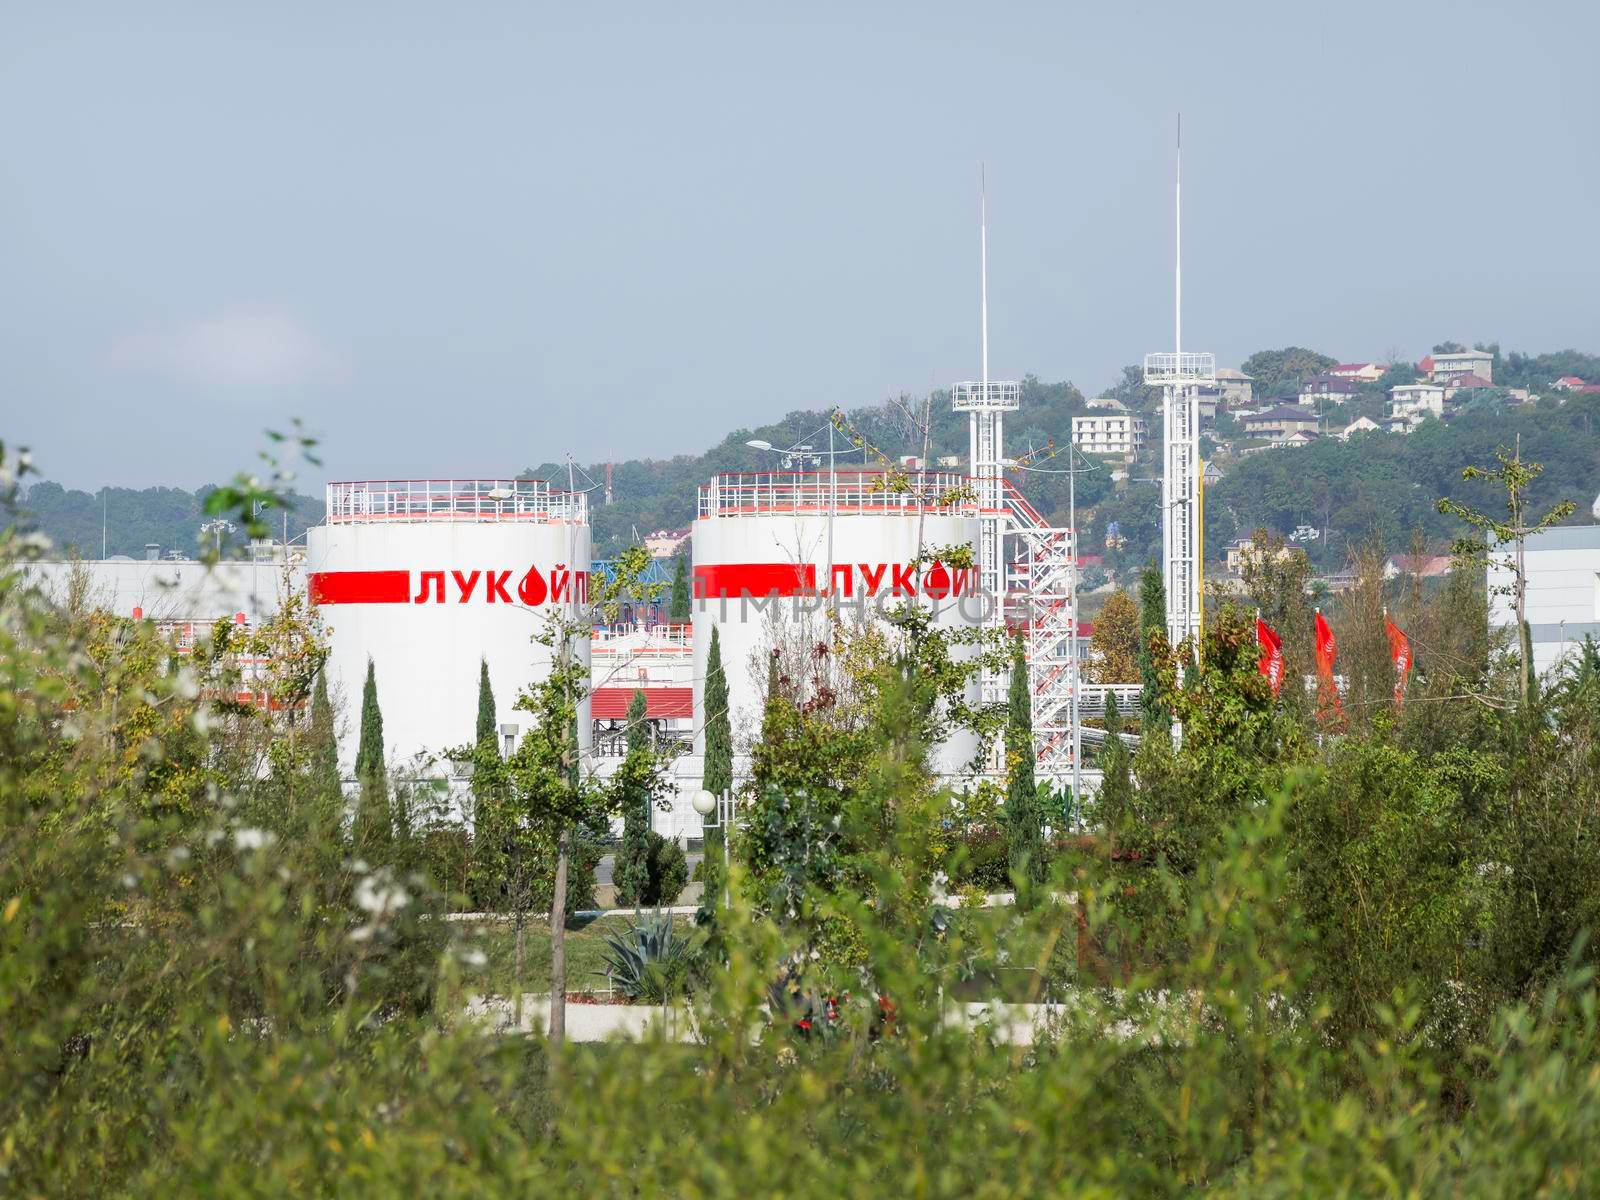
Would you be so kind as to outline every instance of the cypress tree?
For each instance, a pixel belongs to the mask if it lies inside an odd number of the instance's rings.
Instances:
[[[486,660],[481,659],[473,758],[474,764],[472,784],[476,813],[476,823],[486,836],[493,837],[494,821],[493,807],[498,783],[501,778],[499,740],[495,703]]]
[[[1034,772],[1034,755],[1030,690],[1022,639],[1014,639],[1008,703],[1008,718],[1006,731],[1007,787],[1005,815],[1009,863],[1013,872],[1025,871],[1029,879],[1036,881],[1044,877],[1042,824]]]
[[[355,767],[361,790],[356,826],[357,845],[368,847],[382,846],[390,841],[392,833],[390,820],[381,710],[378,702],[374,664],[369,656],[368,669],[364,685],[359,744]]]
[[[1162,733],[1170,730],[1170,714],[1159,702],[1160,682],[1156,663],[1150,645],[1152,634],[1166,630],[1166,600],[1163,575],[1156,564],[1150,564],[1141,573],[1139,605],[1140,611],[1140,639],[1139,662],[1141,674],[1141,730],[1146,733]]]
[[[487,742],[491,746],[495,746],[497,734],[497,724],[494,698],[486,660],[481,658],[477,714],[475,732],[475,745],[482,746]]]
[[[318,671],[313,696],[310,721],[312,783],[318,798],[326,801],[336,797],[343,798],[338,761],[338,749],[335,722],[327,687],[326,668]]]
[[[514,849],[507,844],[503,799],[506,767],[501,757],[494,698],[486,660],[480,658],[480,674],[472,758],[471,788],[474,804],[468,873],[468,888],[475,904],[486,910],[499,907],[504,901]]]
[[[629,781],[622,796],[624,829],[615,865],[616,899],[620,906],[638,905],[645,902],[649,883],[649,792],[641,790],[634,779],[634,769],[643,765],[650,752],[646,697],[642,691],[635,689],[627,713],[627,760],[623,768],[624,777]]]
[[[713,626],[703,693],[703,719],[705,731],[704,788],[719,797],[731,789],[733,781],[732,760],[732,741],[728,686],[722,660],[718,630]],[[717,827],[706,830],[702,874],[704,887],[703,912],[711,912],[715,897],[720,890],[726,842],[724,829]]]
[[[691,620],[691,598],[688,585],[686,556],[680,554],[676,559],[676,565],[670,593],[668,619],[676,623],[685,623]]]

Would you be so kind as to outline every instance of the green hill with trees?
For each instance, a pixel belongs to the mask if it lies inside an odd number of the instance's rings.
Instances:
[[[1379,537],[1391,548],[1408,544],[1417,530],[1436,547],[1449,540],[1449,526],[1432,505],[1451,490],[1464,464],[1489,462],[1495,448],[1523,439],[1523,454],[1547,464],[1534,499],[1543,506],[1567,498],[1578,506],[1574,521],[1586,521],[1600,484],[1600,395],[1556,393],[1551,386],[1564,375],[1600,381],[1600,356],[1571,350],[1532,355],[1480,345],[1494,356],[1494,385],[1452,409],[1448,422],[1428,422],[1408,436],[1379,433],[1238,457],[1216,454],[1219,443],[1242,434],[1235,418],[1223,414],[1201,447],[1227,474],[1206,496],[1207,557],[1219,561],[1228,540],[1261,527],[1283,533],[1308,524],[1322,535],[1310,551],[1314,564],[1325,569],[1341,564],[1351,547]],[[716,472],[777,470],[781,455],[746,444],[762,440],[781,450],[804,442],[820,452],[828,447],[828,409],[794,410],[776,422],[733,430],[703,453],[613,463],[613,504],[602,501],[603,462],[577,466],[578,486],[590,489],[595,555],[610,557],[651,531],[686,527],[695,517],[697,487]],[[1140,367],[1131,365],[1102,394],[1118,399],[1150,420],[1148,448],[1113,482],[1121,461],[1092,461],[1077,477],[1078,522],[1088,551],[1105,553],[1108,570],[1126,584],[1159,549],[1160,391],[1143,385]],[[1067,445],[1073,416],[1087,412],[1085,394],[1071,382],[1046,382],[1030,375],[1023,379],[1020,410],[1006,422],[1007,453],[1024,464],[1009,473],[1016,486],[1054,523],[1068,523]],[[868,463],[907,455],[966,459],[967,418],[952,411],[949,390],[849,409],[843,426],[865,443]],[[175,488],[105,489],[108,552],[139,556],[149,542],[194,553],[209,487],[190,492]],[[45,482],[29,488],[24,501],[43,532],[86,557],[100,553],[102,496]],[[1254,378],[1257,403],[1294,398],[1305,381],[1339,361],[1315,350],[1294,346],[1251,354],[1241,368]],[[1328,404],[1321,415],[1328,429],[1387,412],[1389,387],[1416,379],[1416,365],[1400,362],[1342,404]],[[296,495],[288,515],[291,538],[322,518],[321,499]],[[565,486],[568,466],[546,461],[521,473]],[[1509,404],[1513,387],[1542,395],[1537,404]],[[1434,353],[1462,348],[1444,341]]]
[[[83,558],[99,558],[101,554],[143,557],[147,544],[158,544],[164,553],[173,549],[194,557],[202,548],[202,527],[210,520],[205,513],[206,498],[217,489],[208,485],[192,491],[169,487],[138,489],[111,487],[91,493],[44,480],[26,489],[22,502],[40,528],[58,546]],[[320,497],[289,494],[292,506],[266,519],[277,537],[282,535],[285,514],[289,538],[301,537],[307,527],[321,521],[326,507]],[[224,545],[237,545],[244,532],[236,524],[231,533],[223,529]]]

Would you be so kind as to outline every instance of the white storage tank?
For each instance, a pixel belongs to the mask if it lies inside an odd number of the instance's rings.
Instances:
[[[530,480],[433,479],[333,483],[327,486],[327,520],[307,533],[308,592],[331,632],[329,681],[343,698],[346,732],[340,760],[348,771],[357,751],[362,693],[369,657],[374,664],[387,756],[395,765],[471,742],[475,732],[481,659],[488,662],[498,725],[529,729],[531,715],[513,708],[521,689],[548,677],[553,652],[533,639],[562,607],[570,619],[587,598],[591,544],[585,497]],[[571,645],[587,676],[590,636],[586,627]],[[583,702],[578,721],[579,739],[586,748],[592,736],[588,701]]]
[[[694,574],[693,635],[697,750],[703,751],[704,682],[712,629],[716,628],[729,687],[731,724],[741,749],[758,728],[766,683],[767,661],[775,643],[816,636],[825,628],[824,606],[846,621],[881,619],[881,613],[910,598],[934,609],[937,626],[979,626],[984,616],[976,569],[951,568],[936,560],[917,566],[922,550],[931,554],[944,547],[975,547],[978,535],[977,509],[963,475],[913,470],[905,477],[909,491],[885,487],[885,473],[859,467],[840,471],[722,474],[700,487],[697,519],[692,530]],[[954,775],[966,765],[976,749],[973,737],[957,734],[933,754],[936,769]]]

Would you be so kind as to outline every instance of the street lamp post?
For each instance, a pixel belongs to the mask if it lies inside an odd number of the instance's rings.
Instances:
[[[731,889],[728,883],[727,863],[730,856],[731,844],[726,833],[732,828],[734,803],[731,790],[718,795],[702,787],[694,795],[691,802],[694,809],[701,816],[703,831],[714,828],[723,829],[723,854],[724,908],[731,908]],[[707,820],[714,811],[717,815],[715,820]]]
[[[809,442],[800,442],[782,451],[763,438],[747,440],[745,445],[754,449],[781,455],[783,468],[791,471],[797,464],[803,469],[807,464],[816,462],[826,455],[829,466],[829,500],[828,513],[825,587],[831,588],[834,562],[834,520],[837,508],[837,455],[845,451],[836,450],[834,412],[830,411],[828,424],[829,446],[826,451],[815,450]]]

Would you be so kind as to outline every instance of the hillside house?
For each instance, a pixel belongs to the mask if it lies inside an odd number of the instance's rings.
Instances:
[[[1244,418],[1245,432],[1249,437],[1263,437],[1275,440],[1282,439],[1299,432],[1316,433],[1319,421],[1316,414],[1306,409],[1292,406],[1278,406]]]
[[[1402,418],[1409,424],[1414,426],[1430,415],[1442,419],[1447,390],[1434,384],[1419,384],[1396,385],[1390,389],[1391,415],[1397,418]]]
[[[1449,573],[1453,561],[1448,555],[1419,555],[1401,554],[1392,556],[1385,563],[1383,575],[1385,580],[1392,580],[1402,575],[1409,575],[1424,579],[1441,578]]]
[[[1381,432],[1383,428],[1380,424],[1367,417],[1362,417],[1332,435],[1344,441],[1348,441],[1350,437],[1362,433]]]
[[[1453,379],[1445,387],[1445,397],[1446,402],[1453,400],[1458,392],[1469,391],[1489,388],[1493,386],[1488,380],[1474,374],[1467,374]]]
[[[1436,384],[1446,384],[1466,375],[1476,375],[1487,383],[1492,383],[1493,371],[1493,355],[1489,351],[1467,351],[1435,354],[1430,357],[1429,382]]]
[[[1375,382],[1383,376],[1386,369],[1377,363],[1342,363],[1330,369],[1327,374],[1332,377],[1360,382]]]
[[[1314,377],[1303,384],[1298,399],[1299,404],[1303,406],[1314,404],[1320,401],[1345,402],[1358,394],[1359,388],[1356,380],[1325,374]]]
[[[1585,386],[1585,381],[1580,377],[1569,375],[1557,379],[1553,385],[1554,389],[1565,391],[1579,391]]]
[[[1253,401],[1253,377],[1233,368],[1217,369],[1215,377],[1220,390],[1222,403],[1229,408],[1248,407]]]
[[[1084,453],[1103,455],[1126,455],[1136,453],[1144,447],[1148,429],[1145,418],[1128,410],[1120,401],[1108,398],[1090,401],[1091,414],[1072,417],[1071,432],[1072,444]]]
[[[1282,438],[1273,440],[1271,446],[1275,448],[1297,448],[1307,446],[1318,440],[1320,435],[1314,431],[1301,430]]]

